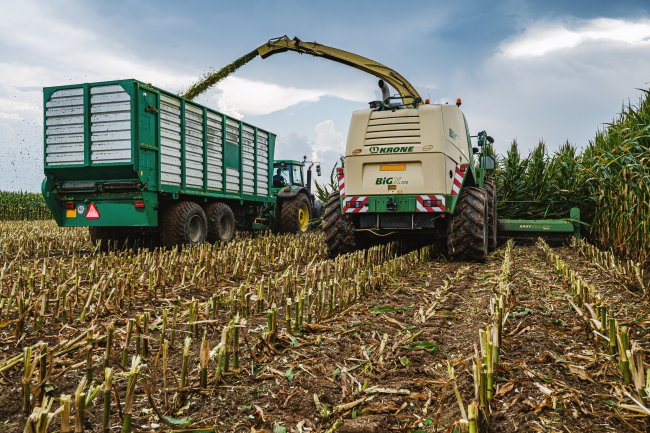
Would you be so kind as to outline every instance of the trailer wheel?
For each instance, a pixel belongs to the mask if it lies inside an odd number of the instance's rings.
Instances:
[[[498,219],[497,214],[497,193],[494,180],[486,180],[484,185],[488,195],[488,248],[493,251],[497,246],[497,223]]]
[[[447,228],[447,244],[448,254],[453,257],[465,257],[481,261],[485,260],[488,252],[488,192],[484,189],[473,187],[465,187],[461,192],[458,199],[458,203],[454,214],[451,219]]]
[[[342,254],[350,252],[355,250],[357,246],[351,224],[345,219],[340,208],[340,197],[338,192],[334,192],[323,205],[323,215],[322,226],[329,254],[333,257]]]
[[[187,244],[200,244],[206,240],[208,231],[207,220],[205,213],[199,205],[193,202],[187,201],[181,201],[172,205],[162,214],[161,223],[161,244],[166,247],[172,247],[176,245]]]
[[[127,236],[123,227],[103,227],[97,226],[95,227],[89,227],[89,233],[91,242],[102,252],[107,252],[126,247]]]
[[[295,233],[306,232],[309,227],[309,222],[311,218],[311,207],[309,199],[305,194],[301,193],[290,199],[282,200],[280,211],[280,231],[287,233]]]
[[[207,225],[208,229],[207,236],[207,240],[212,243],[221,241],[225,243],[230,242],[235,236],[235,231],[236,223],[234,214],[231,208],[227,204],[219,202],[209,203],[205,210],[207,218]]]

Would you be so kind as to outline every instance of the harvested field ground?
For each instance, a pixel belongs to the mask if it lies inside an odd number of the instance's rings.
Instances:
[[[453,386],[457,385],[465,410],[475,396],[472,368],[481,330],[493,321],[490,305],[506,277],[510,289],[499,362],[495,369],[489,429],[499,432],[647,432],[650,422],[632,401],[635,387],[625,384],[617,363],[611,361],[606,347],[571,304],[566,285],[540,246],[514,244],[509,253],[510,269],[504,278],[502,268],[506,247],[497,248],[485,263],[450,262],[428,250],[398,256],[389,248],[377,248],[331,260],[326,257],[321,236],[266,236],[240,240],[223,247],[206,246],[182,251],[94,253],[82,230],[60,230],[48,222],[0,223],[0,431],[22,432],[26,422],[22,385],[25,347],[33,347],[33,370],[25,382],[30,384],[30,413],[44,395],[53,397],[52,413],[58,408],[61,394],[73,395],[73,419],[75,390],[85,376],[100,387],[104,382],[104,365],[114,370],[109,431],[119,432],[127,410],[126,391],[132,357],[141,354],[142,365],[135,380],[132,414],[134,430],[147,431],[200,428],[220,432],[373,432],[396,431],[452,432],[463,416]],[[569,246],[554,249],[555,253],[595,288],[603,301],[614,307],[617,321],[629,326],[629,338],[647,349],[650,344],[650,305],[639,294]],[[102,431],[103,392],[101,388],[85,412],[85,431]],[[55,415],[48,431],[61,430],[61,414]],[[207,381],[201,386],[201,342]],[[107,352],[107,333],[111,324],[115,332]],[[455,367],[456,381],[449,378],[448,365]],[[168,348],[165,362],[162,347],[166,339]]]
[[[616,394],[620,395],[622,377],[615,364],[610,362],[608,354],[594,344],[593,333],[568,303],[563,283],[554,275],[542,252],[535,246],[514,248],[512,279],[515,291],[516,303],[503,343],[504,348],[498,382],[502,384],[500,393],[494,401],[493,425],[497,432],[526,431],[611,432],[644,431],[649,425],[640,418],[636,420],[625,416],[616,406]],[[645,303],[646,315],[650,311]]]

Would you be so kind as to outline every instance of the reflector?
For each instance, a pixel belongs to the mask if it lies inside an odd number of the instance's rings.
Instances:
[[[100,215],[94,203],[91,203],[88,208],[88,210],[86,214],[86,218],[90,220],[94,220],[99,219]]]
[[[406,169],[406,165],[404,164],[381,164],[380,167],[380,171],[405,171]]]

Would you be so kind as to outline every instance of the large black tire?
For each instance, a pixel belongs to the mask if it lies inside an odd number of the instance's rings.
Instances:
[[[163,212],[160,223],[161,231],[160,236],[161,244],[166,247],[172,247],[176,245],[187,244],[200,244],[206,240],[208,231],[207,220],[205,213],[199,205],[193,202],[187,201],[180,201],[172,205]]]
[[[323,205],[323,213],[322,226],[329,254],[332,257],[353,251],[357,248],[354,235],[352,224],[347,221],[341,211],[340,206],[340,200],[339,193],[335,191]]]
[[[236,222],[234,214],[231,208],[227,204],[219,202],[213,202],[206,206],[205,211],[208,225],[207,240],[212,243],[217,242],[222,242],[227,243],[234,239],[236,228]]]
[[[464,187],[461,191],[455,211],[448,225],[447,232],[447,243],[448,255],[455,258],[464,257],[481,261],[485,260],[488,252],[488,192],[484,189],[473,187]]]
[[[494,250],[497,246],[497,198],[497,193],[495,183],[493,180],[486,180],[484,186],[488,196],[488,246],[489,250]]]
[[[89,227],[89,233],[91,242],[97,247],[99,248],[99,251],[104,252],[120,249],[126,247],[127,235],[124,227],[101,227]]]
[[[282,200],[280,206],[280,210],[279,231],[285,233],[298,233],[305,232],[308,230],[312,212],[310,201],[308,197],[303,193],[300,193],[292,198]]]

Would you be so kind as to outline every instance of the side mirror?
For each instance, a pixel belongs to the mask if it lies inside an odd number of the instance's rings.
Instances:
[[[485,158],[485,164],[484,169],[489,170],[494,170],[496,165],[496,163],[494,157],[491,155],[486,155]]]
[[[480,148],[476,147],[471,148],[473,149],[473,154],[475,154],[479,153],[479,149]]]
[[[487,136],[487,141],[491,144],[495,143],[494,142],[494,141],[493,137],[489,136]]]
[[[318,176],[321,176],[321,168],[320,164],[317,164],[316,167],[316,171]]]

